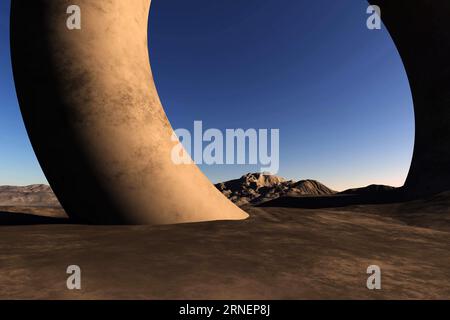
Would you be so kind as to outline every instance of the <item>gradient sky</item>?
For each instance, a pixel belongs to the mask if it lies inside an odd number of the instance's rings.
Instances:
[[[163,105],[174,128],[192,129],[194,120],[202,120],[205,128],[280,128],[280,175],[290,179],[316,179],[337,190],[377,183],[399,186],[403,184],[410,166],[414,139],[414,117],[410,90],[402,62],[386,29],[371,31],[366,28],[367,2],[358,0],[227,0],[153,0],[150,23],[150,54],[154,76]],[[9,1],[1,0],[0,8],[0,184],[28,184],[45,182],[25,132],[15,94],[9,55]],[[236,178],[247,172],[259,170],[253,166],[224,166],[200,166],[213,182]]]

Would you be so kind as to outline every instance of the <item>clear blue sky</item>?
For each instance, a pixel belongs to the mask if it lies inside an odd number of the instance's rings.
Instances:
[[[366,28],[367,4],[364,0],[227,0],[153,0],[150,23],[150,55],[155,79],[162,102],[174,128],[193,128],[193,120],[202,120],[205,128],[280,128],[280,175],[290,179],[316,179],[338,190],[375,183],[402,186],[409,169],[414,141],[414,117],[410,90],[402,62],[387,30],[371,31]],[[0,7],[0,184],[25,184],[45,182],[28,140],[16,101],[10,64],[8,31],[9,1],[2,0]],[[249,171],[257,171],[257,166],[201,166],[202,170],[215,182],[235,178]]]

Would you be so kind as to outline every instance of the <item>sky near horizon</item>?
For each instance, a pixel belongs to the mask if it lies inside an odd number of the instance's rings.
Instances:
[[[412,98],[406,74],[398,52],[385,27],[380,30],[368,30],[366,26],[368,2],[357,0],[228,0],[153,0],[150,14],[149,37],[150,57],[154,76],[160,97],[173,128],[192,129],[194,121],[202,120],[204,128],[233,129],[280,129],[280,169],[278,175],[291,179],[316,179],[336,190],[363,186],[374,183],[398,186],[403,184],[410,166],[414,140],[414,118]],[[9,48],[9,0],[0,1],[0,184],[22,185],[46,182],[27,137],[16,98],[11,68]],[[234,179],[248,172],[257,171],[259,167],[238,165],[215,165],[200,167],[213,182]]]

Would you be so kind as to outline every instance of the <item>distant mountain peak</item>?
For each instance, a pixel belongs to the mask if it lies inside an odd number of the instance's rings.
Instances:
[[[336,192],[330,189],[318,181],[312,180],[303,180],[296,182],[292,180],[287,180],[281,177],[267,173],[248,173],[237,179],[216,184],[217,188],[232,201],[238,205],[253,204],[260,204],[267,201],[275,199],[282,196],[324,195],[335,194]]]

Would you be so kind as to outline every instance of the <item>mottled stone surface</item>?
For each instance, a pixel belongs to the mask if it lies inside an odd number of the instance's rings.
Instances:
[[[112,223],[163,224],[212,220],[243,219],[248,215],[226,199],[209,181],[195,165],[176,166],[171,160],[171,151],[176,142],[171,139],[173,131],[161,105],[153,80],[148,57],[147,34],[150,0],[116,0],[102,1],[80,0],[75,2],[81,9],[81,30],[69,30],[66,26],[67,8],[74,1],[64,0],[12,0],[11,47],[16,88],[22,112],[32,144],[43,170],[55,193],[66,211],[72,218],[91,223]]]

